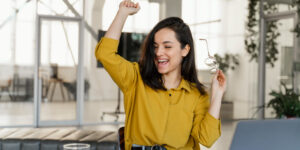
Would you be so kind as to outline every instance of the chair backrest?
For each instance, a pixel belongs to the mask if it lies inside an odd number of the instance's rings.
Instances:
[[[291,150],[300,149],[300,119],[280,119],[278,120],[263,120],[243,121],[239,122],[236,128],[234,136],[231,145],[230,150]]]
[[[119,138],[118,136],[119,140],[119,146],[120,150],[125,150],[125,141],[124,132],[125,128],[124,127],[120,127],[122,128],[119,128],[118,132]]]
[[[12,80],[10,79],[6,79],[8,80],[0,80],[0,87],[6,87],[6,88],[10,87],[10,86],[12,82]]]

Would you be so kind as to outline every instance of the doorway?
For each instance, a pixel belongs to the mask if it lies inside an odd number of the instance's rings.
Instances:
[[[274,63],[274,66],[268,65],[265,66],[265,81],[264,104],[268,104],[269,101],[273,98],[270,94],[273,90],[278,92],[283,90],[283,84],[288,88],[294,88],[296,91],[297,87],[294,86],[297,85],[295,74],[295,69],[294,65],[295,65],[297,59],[298,49],[298,39],[293,31],[298,21],[297,13],[293,11],[288,12],[281,12],[276,14],[266,15],[264,18],[267,24],[272,21],[277,21],[277,30],[280,35],[278,37],[275,42],[277,43],[276,47],[278,50],[277,58],[279,59]],[[273,109],[267,108],[264,112],[264,118],[273,118],[275,114],[272,114]],[[261,31],[266,31],[268,30],[267,26],[263,26],[266,28]],[[266,47],[266,42],[262,42],[264,43],[263,47]],[[268,36],[263,36],[266,38]]]
[[[82,65],[83,53],[83,23],[82,18],[78,17],[53,16],[43,15],[38,15],[37,18],[36,38],[37,37],[36,53],[35,96],[35,106],[36,126],[54,126],[77,125],[82,125],[83,99],[83,89],[84,89]]]

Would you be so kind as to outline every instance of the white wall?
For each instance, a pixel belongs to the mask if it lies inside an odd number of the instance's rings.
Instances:
[[[253,116],[257,99],[257,82],[256,84],[257,76],[257,65],[255,62],[249,63],[250,58],[246,52],[244,44],[245,26],[246,17],[248,12],[247,11],[248,1],[242,0],[231,0],[223,2],[223,14],[221,17],[223,27],[224,35],[219,37],[223,40],[224,45],[223,52],[218,52],[222,54],[226,52],[228,53],[239,54],[239,58],[240,64],[234,71],[229,70],[227,74],[228,83],[227,90],[224,100],[228,101],[232,101],[234,105],[234,118],[248,118]]]

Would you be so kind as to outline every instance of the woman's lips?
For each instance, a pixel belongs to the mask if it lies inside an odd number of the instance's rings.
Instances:
[[[168,65],[169,61],[167,60],[158,60],[158,66],[159,68],[164,67],[166,67]]]

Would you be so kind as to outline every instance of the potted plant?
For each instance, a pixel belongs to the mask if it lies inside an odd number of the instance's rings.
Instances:
[[[272,108],[276,111],[275,112],[277,118],[282,118],[286,117],[287,118],[300,117],[300,101],[299,99],[300,95],[294,92],[293,88],[287,88],[285,84],[283,83],[281,83],[282,86],[284,90],[284,92],[283,92],[280,90],[279,92],[273,91],[269,93],[269,94],[274,97],[268,102],[267,106],[268,108]]]

